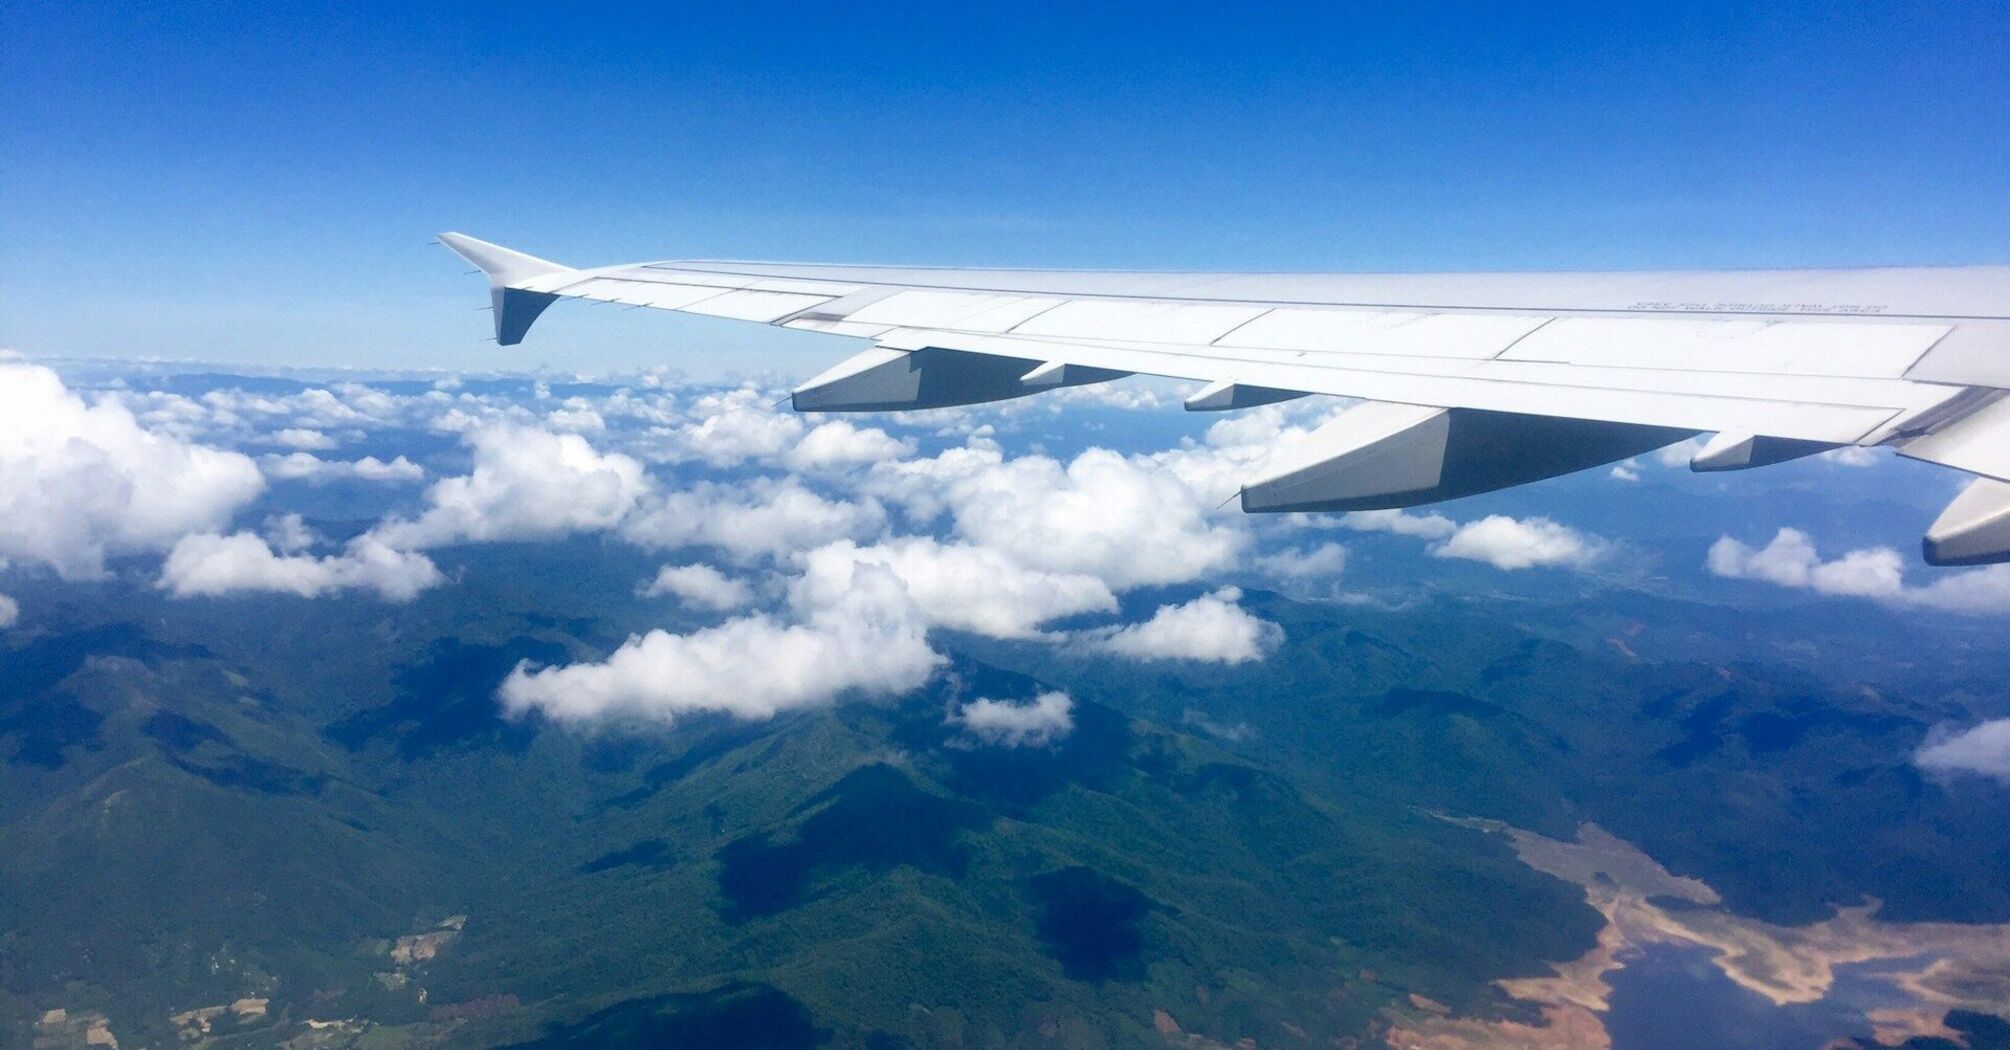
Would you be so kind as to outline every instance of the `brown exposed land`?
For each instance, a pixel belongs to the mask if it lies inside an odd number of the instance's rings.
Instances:
[[[1649,944],[1708,948],[1715,966],[1730,980],[1777,1005],[1816,1002],[1830,993],[1838,966],[1883,961],[1888,964],[1870,975],[1912,999],[1907,1007],[1881,1009],[1865,1016],[1865,1027],[1880,1044],[1895,1046],[1914,1036],[1951,1036],[1946,1015],[1956,1009],[2010,1018],[2010,924],[1892,923],[1877,919],[1878,901],[1838,909],[1830,919],[1793,928],[1736,916],[1725,910],[1717,893],[1701,881],[1675,875],[1630,844],[1589,823],[1580,827],[1576,842],[1560,841],[1490,821],[1456,820],[1464,826],[1507,836],[1524,864],[1579,886],[1606,921],[1596,946],[1582,957],[1553,965],[1554,976],[1500,981],[1498,986],[1511,998],[1542,1007],[1541,1022],[1423,1016],[1400,1019],[1387,1036],[1396,1050],[1476,1050],[1509,1047],[1550,1050],[1610,1047],[1600,1015],[1609,1010],[1607,974],[1625,966],[1628,953]]]

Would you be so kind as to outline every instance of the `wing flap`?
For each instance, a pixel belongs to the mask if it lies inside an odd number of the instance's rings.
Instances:
[[[902,291],[864,306],[848,315],[847,319],[861,323],[1001,334],[1047,310],[1060,306],[1065,300],[1047,297],[914,290]]]
[[[1012,328],[1013,335],[1075,339],[1110,339],[1141,343],[1160,343],[1205,347],[1266,312],[1259,306],[1212,304],[1186,304],[1092,300],[1078,300],[1062,303]]]
[[[1891,324],[1854,324],[1812,321],[1724,320],[1594,317],[1561,317],[1528,334],[1499,355],[1504,359],[1640,369],[1863,378],[1899,378],[1951,329],[1945,325]]]
[[[1275,308],[1214,341],[1217,347],[1388,355],[1402,357],[1478,359],[1496,356],[1550,320],[1541,316],[1350,310],[1323,308]]]
[[[1827,403],[1743,377],[1740,388],[1711,387],[1693,378],[1673,390],[1649,376],[1620,377],[1592,375],[1593,371],[1521,362],[1433,362],[1463,368],[1463,372],[1430,373],[1339,366],[1324,358],[1318,363],[1258,361],[1230,353],[1171,352],[1145,347],[1080,344],[1002,336],[979,336],[897,329],[880,337],[885,344],[905,349],[935,347],[1024,359],[1055,360],[1111,370],[1206,381],[1226,380],[1269,388],[1435,407],[1469,407],[1502,412],[1632,423],[1695,430],[1732,430],[1848,444],[1876,431],[1912,407],[1894,395],[1869,403]],[[1925,388],[1936,402],[1947,394]]]
[[[730,319],[771,323],[832,301],[834,296],[758,290],[731,290],[680,308],[684,312]]]
[[[551,294],[567,297],[677,311],[684,311],[703,301],[725,294],[729,290],[713,287],[602,278],[593,278],[564,286]]]

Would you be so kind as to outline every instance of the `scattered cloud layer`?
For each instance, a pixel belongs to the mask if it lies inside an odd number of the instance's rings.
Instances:
[[[1941,574],[1923,587],[1905,582],[1906,557],[1890,547],[1854,549],[1832,560],[1822,560],[1811,538],[1799,529],[1781,528],[1767,545],[1757,549],[1725,535],[1715,542],[1707,555],[1706,568],[1717,576],[1760,581],[1821,594],[1867,598],[1892,604],[1975,614],[2010,612],[2010,566],[2001,565]]]
[[[1151,453],[1097,447],[1055,456],[1038,444],[1062,400],[1119,408],[1157,405],[1159,393],[1089,387],[1022,403],[882,418],[878,425],[792,414],[760,385],[698,389],[644,375],[617,389],[555,395],[551,384],[457,379],[397,392],[347,381],[281,392],[218,389],[199,394],[117,389],[87,403],[46,369],[7,360],[0,392],[0,468],[0,534],[0,555],[77,578],[102,573],[107,556],[162,552],[157,586],[178,598],[249,592],[317,597],[346,592],[401,602],[446,582],[428,553],[454,544],[548,540],[589,533],[673,558],[637,590],[730,618],[686,635],[654,630],[573,665],[517,669],[502,691],[511,708],[562,718],[669,718],[709,709],[757,717],[842,696],[911,689],[940,660],[928,640],[935,630],[1052,644],[1121,659],[1246,663],[1275,650],[1283,631],[1246,611],[1232,586],[1160,608],[1142,623],[1113,623],[1122,595],[1140,588],[1205,584],[1241,573],[1270,585],[1337,578],[1348,570],[1349,548],[1326,529],[1388,533],[1420,542],[1423,552],[1511,569],[1594,566],[1610,544],[1546,518],[1491,516],[1464,523],[1433,511],[1249,517],[1221,506],[1241,481],[1334,415],[1334,400],[1311,398],[1222,416],[1201,435]],[[297,484],[264,488],[266,482],[382,481],[382,519],[345,543],[329,543],[286,503],[308,498]],[[965,729],[1053,706],[1045,696],[1031,705],[985,700]],[[394,448],[395,435],[424,435],[405,455],[334,458],[341,447]],[[252,531],[236,519],[255,505],[265,524]]]

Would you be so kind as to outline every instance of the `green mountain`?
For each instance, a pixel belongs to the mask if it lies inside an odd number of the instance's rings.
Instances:
[[[1513,623],[1448,599],[1395,611],[1252,596],[1252,608],[1285,627],[1285,650],[1256,667],[1141,669],[1050,647],[943,637],[953,662],[923,691],[746,723],[723,718],[583,731],[499,717],[491,690],[516,662],[600,654],[665,610],[622,598],[642,567],[590,543],[535,555],[499,547],[465,583],[392,611],[364,600],[174,602],[109,583],[0,648],[0,1004],[10,1044],[67,1045],[101,1014],[121,1045],[480,1046],[1070,1047],[1369,1044],[1391,1017],[1425,1008],[1486,1015],[1517,1009],[1490,983],[1585,954],[1602,922],[1576,887],[1523,866],[1501,839],[1439,818],[1484,816],[1561,838],[1589,819],[1722,891],[1733,910],[1795,923],[1874,894],[1896,919],[2010,920],[2010,856],[1971,846],[2001,828],[2001,796],[1925,784],[1906,760],[1928,727],[1976,703],[1959,683],[1931,690],[1915,668],[1891,673],[1899,688],[1825,679],[1791,664],[1716,663],[1696,634],[1664,645],[1621,614],[1566,601],[1519,610]],[[959,702],[981,696],[1022,699],[1051,686],[1074,695],[1074,730],[1051,747],[986,747],[945,719]],[[1702,620],[1670,602],[1653,623]]]

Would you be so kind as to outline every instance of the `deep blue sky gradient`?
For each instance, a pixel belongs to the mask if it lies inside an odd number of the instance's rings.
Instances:
[[[1255,269],[1504,269],[2010,262],[2010,5],[1200,5],[463,5],[82,5],[13,0],[0,15],[1,344],[37,356],[155,356],[272,364],[604,368],[673,362],[697,371],[811,371],[846,348],[816,337],[604,307],[562,304],[519,349],[482,345],[481,284],[427,239],[449,227],[579,265],[679,256],[989,265]]]

